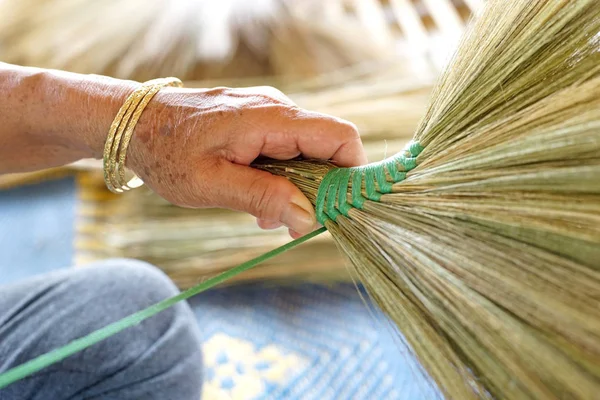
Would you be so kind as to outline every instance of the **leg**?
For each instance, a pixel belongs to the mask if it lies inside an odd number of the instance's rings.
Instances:
[[[181,303],[145,321],[0,391],[0,399],[140,399],[199,399],[201,390],[201,359],[199,330],[187,303]],[[67,270],[38,277],[23,283],[0,288],[0,372],[4,371],[60,346],[177,293],[175,286],[162,272],[144,263],[127,260],[112,260],[76,270]]]

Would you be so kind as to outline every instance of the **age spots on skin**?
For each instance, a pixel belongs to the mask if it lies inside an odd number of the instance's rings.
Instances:
[[[170,122],[168,123],[163,125],[159,130],[159,134],[164,137],[168,137],[172,135],[172,132],[173,128],[171,123]]]
[[[136,138],[145,145],[149,145],[148,144],[150,140],[150,135],[148,134],[139,134],[135,136],[137,137]]]

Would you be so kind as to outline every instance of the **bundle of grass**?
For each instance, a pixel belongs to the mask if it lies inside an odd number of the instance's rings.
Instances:
[[[6,62],[113,76],[143,81],[159,76],[176,76],[184,80],[223,77],[278,75],[296,77],[314,75],[371,60],[402,58],[405,73],[414,76],[429,70],[438,71],[463,29],[465,21],[482,6],[483,0],[468,0],[463,3],[450,0],[328,0],[325,4],[320,0],[289,1],[285,0],[264,0],[251,2],[240,0],[197,0],[180,2],[165,0],[105,0],[101,2],[90,0],[1,0],[0,7],[0,58]]]
[[[289,237],[285,229],[265,231],[258,228],[253,216],[229,210],[209,209],[187,209],[174,206],[145,188],[130,192],[125,197],[108,192],[101,172],[80,174],[77,180],[79,204],[77,211],[75,248],[76,264],[81,265],[108,258],[122,257],[144,260],[160,268],[181,288],[189,288],[215,275],[288,242]],[[349,280],[342,258],[328,235],[321,236],[230,280],[227,284],[258,282],[262,284],[295,284],[299,282],[311,282],[328,283]]]
[[[368,60],[388,58],[389,43],[378,43],[372,40],[364,27],[353,24],[343,15],[333,21],[322,18],[312,18],[304,13],[299,13],[300,6],[279,0],[265,0],[258,2],[231,0],[220,1],[202,0],[175,2],[167,0],[106,0],[101,2],[90,0],[2,0],[0,4],[0,56],[5,62],[105,75],[142,81],[158,76],[178,76],[181,80],[266,75],[311,76]]]
[[[511,399],[593,399],[600,395],[600,3],[596,0],[490,0],[484,13],[466,34],[453,61],[435,89],[431,103],[411,143],[402,154],[364,168],[342,169],[327,163],[304,161],[256,163],[258,167],[289,178],[315,203],[319,218],[351,261],[353,275],[367,287],[375,302],[400,329],[417,358],[445,396],[452,399],[486,398]]]

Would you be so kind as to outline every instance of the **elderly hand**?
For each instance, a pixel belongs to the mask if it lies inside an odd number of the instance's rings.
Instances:
[[[308,233],[316,227],[313,207],[305,196],[291,183],[284,178],[251,168],[249,164],[260,155],[276,159],[291,159],[301,154],[309,158],[330,159],[342,166],[360,165],[367,162],[358,132],[352,124],[334,117],[301,109],[278,90],[267,86],[243,89],[216,88],[208,90],[165,88],[158,93],[145,110],[136,128],[128,153],[128,166],[139,175],[142,180],[157,193],[174,204],[186,207],[217,207],[245,211],[257,217],[259,226],[270,229],[285,225],[294,237]]]

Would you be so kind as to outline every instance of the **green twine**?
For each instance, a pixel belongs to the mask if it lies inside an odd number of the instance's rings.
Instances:
[[[77,339],[62,347],[49,352],[0,374],[0,389],[35,373],[70,356],[120,332],[127,328],[134,326],[183,300],[187,299],[197,294],[213,287],[235,276],[308,240],[324,232],[326,228],[321,228],[311,233],[268,252],[254,259],[244,263],[183,292],[175,296],[162,301],[109,325],[81,338]]]
[[[406,173],[416,167],[416,157],[423,151],[423,146],[415,141],[410,141],[401,153],[377,163],[370,164],[365,166],[349,168],[336,168],[329,171],[322,180],[317,194],[316,205],[316,218],[323,226],[327,220],[335,221],[339,215],[348,216],[350,209],[355,208],[362,209],[366,200],[380,201],[382,195],[392,192],[393,184],[406,179]],[[351,191],[351,203],[347,202],[347,195],[351,180],[352,184]],[[365,187],[364,196],[362,190],[363,182]],[[391,181],[388,180],[388,175]]]

